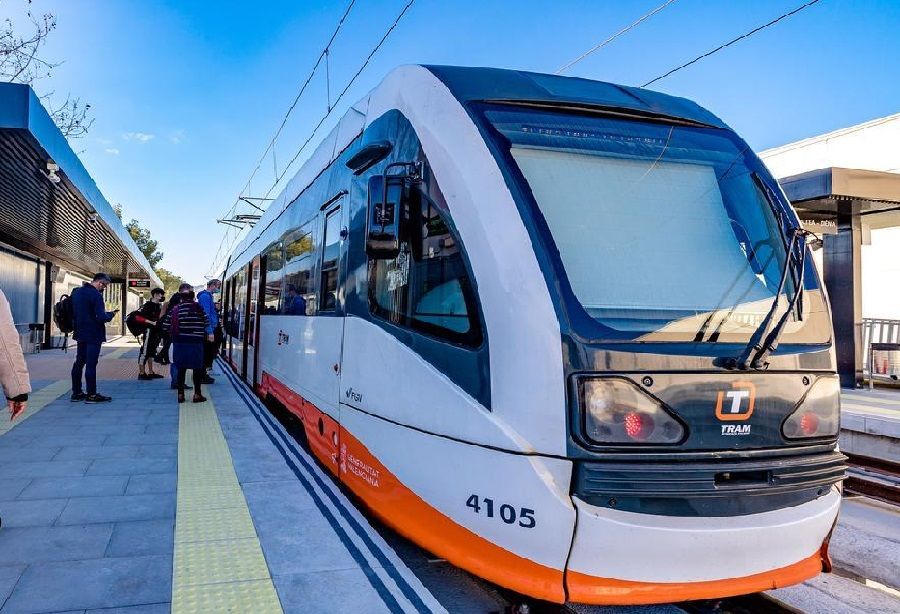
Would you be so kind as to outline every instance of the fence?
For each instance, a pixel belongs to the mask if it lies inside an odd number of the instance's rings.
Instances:
[[[862,325],[862,341],[864,352],[863,372],[864,378],[868,378],[870,389],[876,380],[889,381],[897,381],[897,377],[889,374],[878,374],[874,366],[874,354],[872,344],[900,344],[900,320],[865,318]]]

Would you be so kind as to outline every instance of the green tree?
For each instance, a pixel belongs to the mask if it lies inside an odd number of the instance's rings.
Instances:
[[[155,270],[158,263],[162,260],[164,253],[157,250],[158,246],[158,242],[152,238],[149,230],[141,227],[139,222],[135,219],[132,219],[125,227],[140,250],[146,257],[151,267]]]
[[[174,273],[163,268],[159,268],[156,272],[161,281],[163,282],[165,291],[167,296],[177,293],[180,284],[186,282],[182,278]]]

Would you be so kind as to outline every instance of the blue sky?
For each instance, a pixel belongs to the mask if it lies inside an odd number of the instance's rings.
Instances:
[[[166,255],[161,265],[199,284],[220,242],[224,228],[213,221],[233,203],[349,0],[237,2],[186,2],[174,0],[34,0],[33,11],[55,13],[59,24],[42,55],[63,62],[52,78],[38,83],[38,92],[72,93],[91,103],[96,121],[89,135],[73,144],[109,201],[123,204],[126,220],[134,216],[153,232]],[[691,98],[718,114],[758,150],[900,111],[900,1],[821,0],[818,4],[653,86],[662,91]],[[397,65],[412,63],[484,65],[550,72],[664,1],[530,0],[418,0],[338,108],[334,119]],[[800,4],[800,0],[723,1],[679,0],[568,72],[572,75],[634,85],[644,82]],[[340,90],[407,0],[357,0],[331,54],[332,89]],[[275,147],[279,166],[291,157],[325,110],[325,83],[317,76]],[[272,159],[268,158],[249,193],[263,194],[273,183]],[[2,0],[0,11],[15,15],[25,0]]]

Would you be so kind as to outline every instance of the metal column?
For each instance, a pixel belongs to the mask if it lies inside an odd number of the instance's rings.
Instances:
[[[823,265],[825,282],[831,303],[834,329],[838,373],[842,387],[854,388],[862,385],[863,358],[861,333],[862,321],[861,294],[861,223],[859,203],[851,200],[840,200],[837,209],[837,235],[825,235],[824,261]]]

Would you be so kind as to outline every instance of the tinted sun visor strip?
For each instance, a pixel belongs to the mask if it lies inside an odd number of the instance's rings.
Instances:
[[[722,127],[710,124],[671,115],[657,113],[650,111],[642,111],[629,108],[578,103],[561,103],[557,101],[539,101],[531,100],[527,101],[507,99],[489,99],[481,102],[489,104],[499,104],[520,107],[583,113],[597,116],[612,117],[657,121],[663,123],[695,127],[716,128]]]

